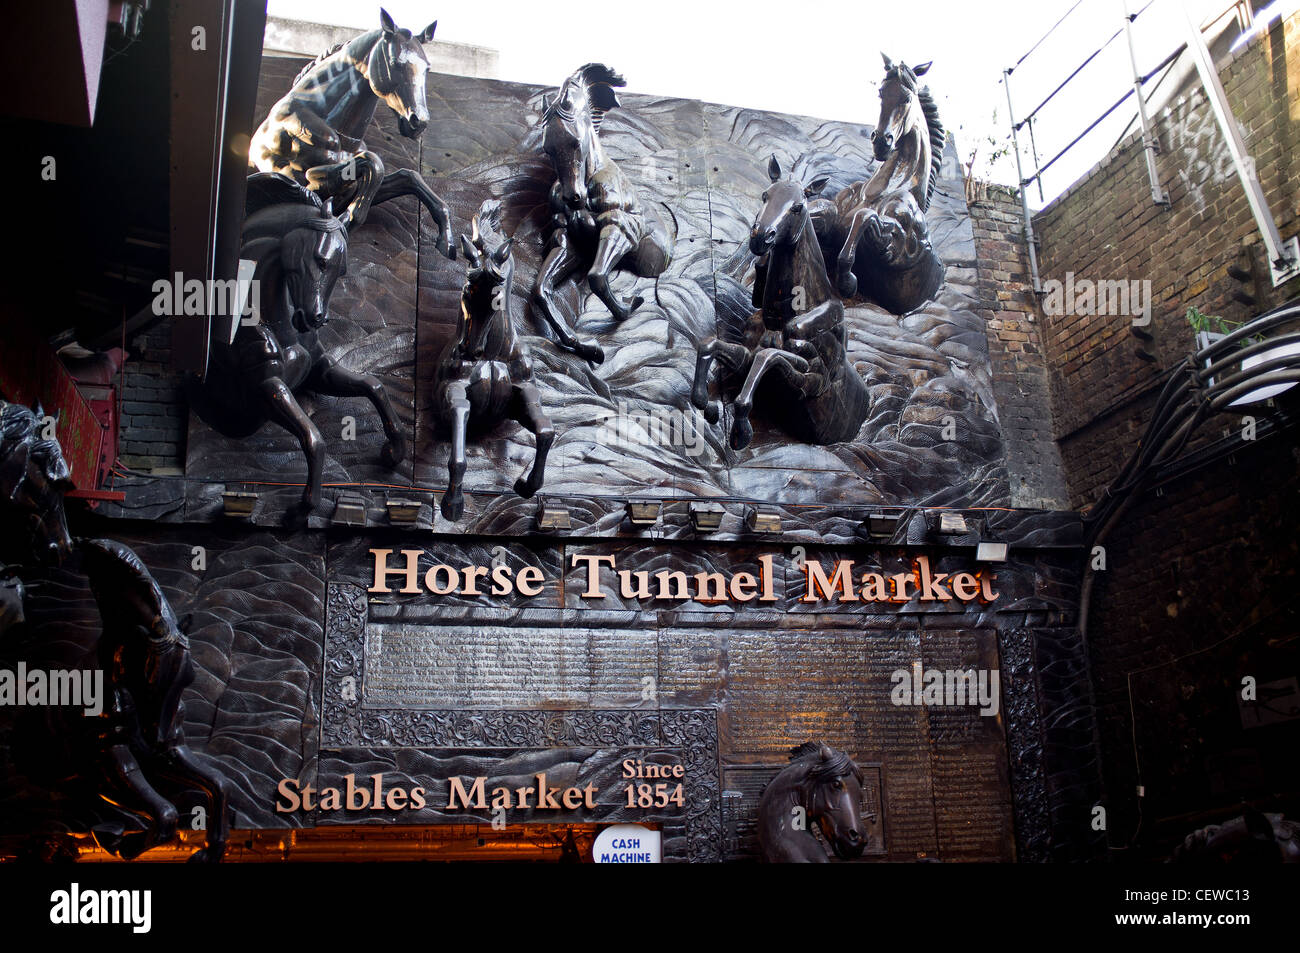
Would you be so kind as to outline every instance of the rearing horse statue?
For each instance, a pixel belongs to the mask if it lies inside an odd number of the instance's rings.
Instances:
[[[775,155],[767,167],[772,186],[763,194],[764,205],[751,228],[750,249],[758,258],[752,304],[760,309],[761,325],[751,320],[748,340],[742,344],[709,337],[699,347],[691,400],[711,423],[718,421],[719,409],[709,401],[709,372],[715,357],[735,373],[747,375],[734,404],[735,416],[730,441],[733,449],[744,449],[754,436],[749,418],[758,386],[770,371],[776,371],[783,398],[779,405],[785,427],[803,440],[822,445],[853,439],[867,416],[870,400],[864,381],[847,359],[844,306],[834,292],[809,218],[808,199],[826,185],[822,177],[805,186],[783,176]]]
[[[764,859],[771,863],[826,863],[829,859],[809,828],[812,822],[818,822],[826,839],[839,859],[850,859],[860,856],[867,845],[861,812],[863,776],[860,769],[847,754],[814,742],[807,742],[791,750],[791,764],[776,775],[763,791],[758,805],[757,834]]]
[[[258,173],[248,178],[248,212],[241,235],[241,257],[256,262],[253,276],[258,294],[257,321],[240,320],[233,342],[214,337],[208,372],[203,381],[188,381],[191,406],[203,420],[227,437],[244,438],[271,420],[297,437],[309,462],[301,508],[312,511],[320,501],[325,449],[320,433],[295,396],[303,390],[331,396],[366,397],[379,414],[387,440],[380,460],[391,469],[406,457],[407,443],[382,384],[376,376],[349,371],[324,351],[318,331],[329,319],[329,300],[337,279],[346,272],[347,232],[326,201],[323,205],[315,194],[282,175]]]
[[[447,206],[413,169],[400,169],[387,174],[380,156],[366,149],[363,137],[380,100],[398,114],[400,134],[415,140],[428,124],[425,78],[430,64],[421,45],[433,39],[436,21],[415,37],[407,29],[398,29],[389,14],[381,9],[381,28],[363,34],[324,53],[298,73],[290,91],[276,103],[251,140],[250,165],[263,172],[279,172],[333,200],[334,207],[343,209],[340,218],[349,229],[365,222],[370,206],[404,195],[414,195],[426,208],[441,231],[435,247],[451,260],[456,253]]]
[[[581,67],[564,81],[554,98],[547,101],[543,114],[543,147],[553,164],[558,179],[551,188],[552,229],[547,255],[536,277],[531,300],[557,336],[562,347],[598,364],[604,360],[604,351],[593,341],[579,341],[560,313],[554,297],[555,288],[585,268],[588,286],[620,322],[644,302],[640,295],[625,304],[610,290],[609,275],[617,267],[649,279],[661,275],[670,264],[673,242],[663,218],[655,207],[641,204],[633,186],[604,151],[598,134],[605,112],[621,105],[613,88],[626,85],[624,78],[603,64],[593,63]]]
[[[870,179],[856,183],[838,193],[833,200],[820,199],[813,207],[814,227],[828,263],[832,262],[837,291],[847,298],[859,292],[899,316],[917,308],[933,297],[944,279],[944,268],[931,246],[925,217],[941,165],[945,134],[929,89],[918,86],[917,78],[929,71],[929,63],[912,68],[883,56],[887,75],[880,89],[881,115],[872,136],[874,155],[882,163]]]

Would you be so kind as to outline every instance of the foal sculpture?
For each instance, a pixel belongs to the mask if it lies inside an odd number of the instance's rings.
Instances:
[[[579,341],[561,314],[555,296],[556,287],[584,270],[589,288],[620,322],[644,302],[639,295],[625,304],[610,289],[610,273],[619,268],[641,277],[657,277],[665,271],[671,259],[673,240],[658,208],[643,203],[629,180],[605,152],[598,135],[606,111],[621,106],[614,88],[626,85],[623,77],[603,64],[590,63],[575,71],[546,103],[542,118],[544,148],[558,177],[551,190],[552,230],[545,259],[539,270],[532,290],[532,302],[558,337],[562,347],[598,364],[604,360],[604,350],[593,341]]]
[[[535,435],[536,445],[532,468],[515,482],[515,491],[525,499],[534,495],[544,482],[546,458],[554,438],[554,428],[541,406],[538,389],[534,383],[532,358],[516,332],[516,317],[511,293],[515,263],[511,251],[512,241],[501,232],[501,206],[497,200],[486,200],[473,220],[473,240],[460,239],[470,269],[461,295],[459,323],[455,334],[440,356],[435,373],[435,412],[439,426],[450,433],[449,483],[440,505],[445,519],[460,520],[464,510],[462,482],[466,467],[466,436],[470,428],[488,428],[507,418],[515,420]]]

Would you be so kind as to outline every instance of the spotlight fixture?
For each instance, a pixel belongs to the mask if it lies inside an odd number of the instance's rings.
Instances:
[[[968,527],[965,517],[959,513],[947,512],[941,512],[939,516],[938,532],[945,535],[960,535],[968,532]]]
[[[715,502],[692,502],[689,506],[690,517],[694,528],[697,532],[710,532],[715,531],[720,527],[725,511],[724,507],[720,504]]]
[[[1005,562],[1007,557],[1008,544],[1004,542],[988,541],[980,541],[977,546],[976,557],[976,562]]]
[[[782,532],[782,516],[777,509],[770,507],[749,507],[746,512],[745,524],[748,531],[754,533],[778,534]]]
[[[561,503],[544,501],[539,504],[536,514],[535,528],[539,530],[566,530],[571,528],[571,519],[569,509]]]
[[[223,509],[224,515],[237,518],[248,518],[252,516],[259,496],[255,493],[240,491],[227,491],[222,493]]]
[[[337,525],[366,526],[366,507],[365,500],[359,497],[344,494],[338,497],[332,519],[333,523]]]
[[[894,539],[902,515],[880,512],[871,514],[866,521],[866,526],[869,537],[874,540],[887,541]]]
[[[658,522],[661,509],[661,502],[656,500],[632,499],[627,501],[626,510],[629,521],[635,526],[652,526]]]
[[[417,522],[421,507],[418,501],[390,498],[385,503],[389,521],[395,525],[411,525]]]

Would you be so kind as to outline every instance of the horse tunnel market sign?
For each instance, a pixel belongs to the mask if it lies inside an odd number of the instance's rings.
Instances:
[[[909,567],[890,572],[883,568],[860,571],[853,559],[837,559],[829,571],[818,558],[801,560],[804,588],[799,602],[882,603],[905,604],[915,599],[921,602],[991,603],[997,600],[996,575],[988,570],[936,572],[927,555],[914,556]],[[695,572],[665,569],[657,571],[620,569],[614,554],[572,553],[569,561],[584,600],[604,599],[601,583],[612,573],[622,598],[667,601],[692,600],[702,604],[778,602],[776,561],[781,555],[767,552],[758,556],[758,572]],[[526,597],[540,596],[547,587],[543,569],[529,564],[517,570],[509,565],[464,565],[459,568],[433,560],[425,550],[372,548],[373,580],[368,592],[375,594],[418,594],[507,597],[517,593]]]

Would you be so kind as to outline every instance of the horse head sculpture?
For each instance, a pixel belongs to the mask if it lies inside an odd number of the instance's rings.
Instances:
[[[264,297],[259,304],[263,316],[276,323],[285,318],[298,334],[316,331],[328,321],[329,303],[336,281],[347,272],[347,232],[339,218],[333,215],[329,199],[317,207],[300,199],[291,203],[278,203],[254,212],[246,219],[242,233],[241,257],[257,262],[256,279],[269,285],[279,278],[288,296],[289,309],[282,309],[280,300]]]
[[[19,563],[35,559],[41,562],[59,563],[71,553],[73,546],[64,515],[63,494],[72,487],[70,470],[57,441],[40,437],[44,413],[39,404],[32,408],[0,400],[0,560]]]
[[[808,827],[809,822],[817,822],[826,840],[838,858],[850,859],[860,856],[867,845],[861,813],[863,774],[849,756],[824,744],[807,742],[791,750],[791,764],[780,772],[763,791],[758,808],[758,837],[764,859],[769,862],[826,862],[828,858]]]
[[[931,62],[909,68],[905,63],[894,64],[888,56],[882,53],[886,74],[880,88],[881,112],[872,137],[873,151],[877,160],[884,162],[896,151],[908,153],[909,177],[914,180],[913,195],[922,211],[928,208],[934,182],[938,174],[944,138],[933,99],[926,88],[919,86],[918,79],[929,71]],[[932,135],[937,128],[938,136]]]
[[[416,139],[427,126],[429,118],[426,96],[426,77],[430,64],[421,44],[432,41],[437,25],[436,20],[414,37],[410,30],[397,28],[390,15],[381,8],[381,35],[367,56],[365,73],[374,94],[398,115],[401,135]]]
[[[614,88],[626,86],[626,79],[602,63],[585,64],[566,78],[553,98],[545,101],[543,116],[543,149],[552,162],[557,176],[559,192],[565,206],[574,210],[584,208],[588,199],[587,178],[605,159],[598,135],[600,126],[606,112],[621,105]]]

